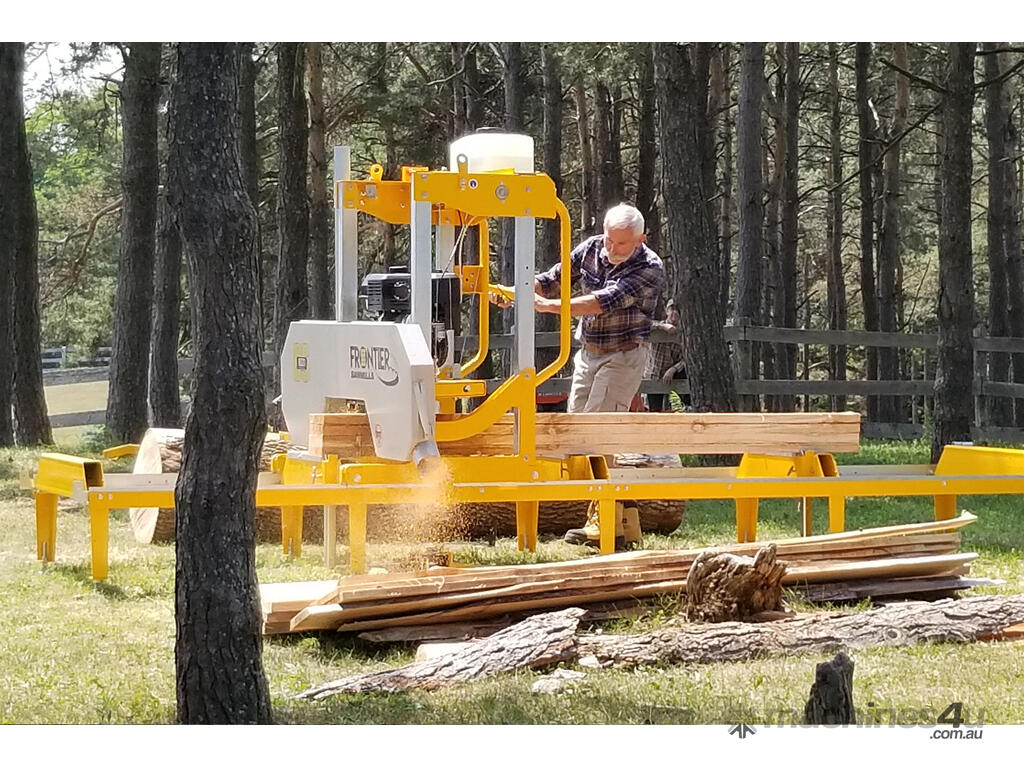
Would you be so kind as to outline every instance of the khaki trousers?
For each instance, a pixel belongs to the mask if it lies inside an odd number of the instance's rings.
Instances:
[[[617,412],[628,411],[631,403],[639,388],[649,353],[649,345],[642,344],[633,349],[601,355],[594,355],[581,348],[574,357],[574,370],[567,410],[572,413],[593,412]]]

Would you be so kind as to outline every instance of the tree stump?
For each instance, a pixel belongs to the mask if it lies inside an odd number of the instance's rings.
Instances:
[[[686,602],[686,616],[691,621],[716,622],[741,620],[753,614],[781,609],[782,580],[786,570],[785,564],[776,560],[776,546],[770,543],[759,550],[753,558],[726,553],[714,554],[706,551],[695,559],[687,577]]]
[[[815,681],[811,686],[809,698],[805,706],[804,723],[818,725],[855,724],[856,720],[852,694],[854,663],[845,653],[839,652],[831,661],[819,663],[816,668]]]

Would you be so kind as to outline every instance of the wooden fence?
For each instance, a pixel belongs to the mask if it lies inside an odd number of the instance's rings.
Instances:
[[[827,331],[765,327],[742,324],[724,328],[725,340],[731,344],[738,394],[762,397],[789,395],[800,399],[798,407],[804,410],[833,410],[835,397],[844,396],[852,400],[846,407],[864,412],[868,396],[892,396],[900,399],[900,410],[908,416],[904,422],[863,422],[864,437],[913,438],[924,435],[932,415],[937,334],[911,334],[856,331]],[[1024,354],[1024,339],[976,336],[974,340],[975,358],[975,422],[971,436],[980,441],[1024,442],[1024,429],[1012,424],[987,423],[985,402],[990,398],[1014,398],[1020,415],[1024,417],[1024,383],[994,381],[986,377],[994,354]],[[821,350],[834,346],[847,346],[852,359],[862,361],[867,348],[896,348],[902,351],[902,366],[909,373],[905,379],[872,382],[862,378],[830,380]],[[797,379],[762,379],[749,362],[759,358],[755,345],[797,345],[803,366]],[[44,381],[47,386],[107,379],[108,367],[44,370]],[[104,410],[50,416],[53,427],[103,424]],[[643,380],[640,393],[689,393],[688,381],[677,379],[666,385],[659,380]],[[541,384],[541,394],[567,394],[571,383],[571,361],[558,375]],[[536,349],[557,350],[559,335],[554,332],[536,333]],[[513,335],[493,335],[490,342],[491,350],[511,350]],[[477,338],[468,336],[456,339],[456,349],[472,351],[477,348]],[[179,359],[179,376],[185,376],[192,370],[192,358]],[[268,369],[274,367],[274,353],[265,352],[263,363]],[[652,342],[672,340],[668,335],[655,330]],[[488,380],[489,391],[501,384],[501,378]]]

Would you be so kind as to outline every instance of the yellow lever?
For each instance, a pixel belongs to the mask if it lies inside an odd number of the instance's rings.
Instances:
[[[514,291],[503,286],[495,284],[489,283],[487,288],[489,295],[509,304],[514,302]]]

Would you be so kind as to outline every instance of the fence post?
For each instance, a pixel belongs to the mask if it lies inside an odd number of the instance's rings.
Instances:
[[[983,396],[983,383],[987,366],[988,358],[985,352],[978,350],[977,340],[982,335],[980,327],[975,326],[972,331],[972,343],[973,383],[974,423],[975,429],[981,429],[989,419],[987,418],[988,410],[988,403]]]

